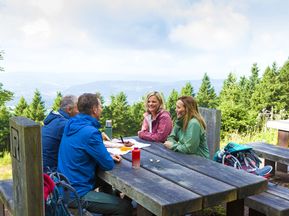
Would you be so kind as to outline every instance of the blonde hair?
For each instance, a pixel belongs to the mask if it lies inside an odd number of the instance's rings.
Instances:
[[[159,102],[160,104],[159,108],[157,112],[158,112],[162,109],[165,109],[164,101],[160,93],[156,91],[155,91],[148,93],[144,102],[144,105],[147,112],[149,112],[148,107],[148,101],[151,96],[155,96]]]
[[[206,124],[202,116],[199,112],[198,110],[198,106],[196,100],[191,96],[182,96],[177,99],[181,101],[182,101],[184,105],[185,109],[185,114],[183,120],[183,130],[186,130],[188,123],[192,118],[196,118],[199,122],[203,128],[204,129],[206,129]]]

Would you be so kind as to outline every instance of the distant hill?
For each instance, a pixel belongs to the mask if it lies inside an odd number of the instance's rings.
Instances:
[[[63,92],[65,94],[72,94],[79,95],[85,92],[100,92],[104,98],[106,102],[110,102],[110,96],[115,95],[123,91],[127,95],[127,99],[130,104],[135,102],[141,100],[142,96],[151,91],[158,91],[163,93],[166,98],[168,97],[173,89],[180,91],[182,87],[184,87],[187,82],[190,82],[194,88],[194,93],[197,93],[201,84],[201,80],[192,80],[188,81],[164,82],[135,81],[99,81],[78,85],[72,86]],[[217,94],[219,94],[223,84],[223,80],[210,80]]]
[[[30,103],[33,96],[36,88],[40,91],[43,99],[47,108],[51,107],[56,96],[56,92],[60,90],[63,95],[72,94],[79,95],[86,92],[100,92],[104,98],[106,103],[110,103],[110,96],[115,95],[123,91],[127,95],[127,99],[130,104],[140,100],[147,93],[154,90],[158,91],[163,92],[164,96],[167,98],[173,89],[180,91],[182,87],[184,87],[187,82],[191,82],[191,83],[194,88],[194,93],[197,93],[199,88],[201,84],[201,80],[197,80],[169,82],[161,82],[139,81],[97,81],[89,83],[80,84],[76,85],[61,85],[61,80],[55,80],[55,82],[46,82],[45,79],[34,82],[28,80],[18,80],[14,78],[16,81],[7,83],[3,82],[4,85],[3,88],[14,92],[14,100],[10,102],[6,105],[13,107],[17,104],[21,96],[23,96]],[[210,80],[217,94],[219,94],[223,84],[223,80]],[[29,79],[31,80],[31,76]]]

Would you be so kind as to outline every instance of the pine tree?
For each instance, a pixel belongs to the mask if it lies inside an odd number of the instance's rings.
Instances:
[[[43,123],[41,122],[45,119],[45,114],[46,110],[44,105],[44,101],[42,101],[42,97],[41,94],[37,88],[34,93],[34,96],[30,105],[29,104],[29,108],[27,110],[27,114],[26,112],[27,117],[37,122]]]
[[[176,110],[175,112],[176,107],[176,103],[179,96],[177,91],[174,89],[173,89],[167,100],[166,104],[166,108],[170,113],[173,121],[176,120]]]
[[[3,59],[4,51],[2,50],[0,50],[0,61],[4,60]],[[5,70],[4,69],[3,66],[2,68],[0,64],[0,72]]]
[[[5,105],[5,103],[11,100],[13,96],[13,93],[10,91],[3,89],[3,85],[4,84],[0,83],[0,153],[4,151],[5,150],[9,150],[9,119],[11,115],[11,111]],[[0,51],[0,60],[3,60],[3,51]],[[0,72],[5,70],[3,67],[0,67]]]
[[[143,119],[143,113],[145,112],[144,105],[144,101],[139,101],[141,102],[137,102],[132,105],[129,110],[130,114],[130,121],[129,126],[130,124],[129,130],[127,135],[130,136],[137,135],[137,133],[141,128],[142,123]]]
[[[127,96],[123,93],[125,92],[120,92],[119,94],[115,96],[111,95],[111,103],[108,107],[107,105],[104,111],[103,109],[103,116],[102,118],[104,122],[107,118],[112,120],[113,134],[113,138],[114,137],[118,138],[121,134],[121,136],[127,136],[127,131],[129,131],[131,119],[130,118],[129,106],[127,100]]]
[[[196,98],[200,107],[215,108],[217,107],[218,103],[218,101],[217,96],[213,87],[211,84],[209,77],[207,74],[206,72],[202,80],[202,83],[198,92]]]
[[[288,95],[289,89],[289,60],[287,60],[284,64],[280,70],[279,77],[278,75],[278,80],[280,84],[281,85],[277,86],[277,91],[280,93],[278,98],[279,100],[279,110],[285,110],[287,113],[289,109],[289,99]]]
[[[235,131],[244,132],[251,124],[249,116],[247,109],[239,99],[241,94],[240,88],[237,82],[236,76],[234,74],[230,73],[225,81],[222,89],[220,93],[220,103],[218,109],[220,109],[222,114],[222,126],[221,126],[223,131]]]
[[[179,96],[194,96],[194,91],[193,87],[190,82],[187,82],[185,86],[181,89],[181,95]]]
[[[14,110],[14,115],[17,116],[25,116],[26,118],[25,113],[26,115],[25,111],[28,107],[28,104],[23,96],[22,96],[19,101]]]
[[[52,106],[52,110],[56,111],[59,110],[61,104],[62,96],[61,92],[59,91],[57,91],[57,95]]]

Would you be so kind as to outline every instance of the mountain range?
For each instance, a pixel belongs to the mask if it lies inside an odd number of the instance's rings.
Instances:
[[[35,91],[37,88],[40,92],[46,107],[48,108],[52,105],[54,100],[56,96],[56,92],[59,91],[64,95],[69,94],[81,95],[82,93],[89,92],[100,92],[104,99],[106,103],[110,103],[110,96],[123,92],[127,95],[127,100],[129,104],[139,101],[146,94],[151,91],[158,91],[163,93],[165,97],[168,97],[173,89],[177,90],[179,93],[183,86],[184,87],[187,82],[191,83],[194,89],[194,93],[197,93],[202,81],[200,80],[187,80],[171,82],[164,82],[142,81],[137,80],[135,81],[123,81],[119,80],[105,81],[98,81],[87,83],[72,85],[61,85],[60,81],[52,82],[47,82],[43,80],[39,80],[36,82],[27,81],[30,79],[20,81],[16,79],[15,82],[11,82],[7,83],[3,82],[3,88],[12,91],[14,94],[14,98],[7,105],[12,107],[17,104],[21,96],[23,96],[29,104],[33,97]],[[223,80],[219,80],[211,80],[211,83],[214,88],[216,93],[219,94],[223,84]]]

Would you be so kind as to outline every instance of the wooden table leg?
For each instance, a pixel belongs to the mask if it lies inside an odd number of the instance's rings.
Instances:
[[[244,214],[244,199],[241,199],[237,200],[227,203],[226,215],[229,216],[243,216]]]
[[[137,216],[152,216],[153,214],[142,206],[138,204],[137,207]]]
[[[278,146],[284,147],[288,148],[289,140],[289,132],[287,131],[278,130]],[[277,163],[277,171],[279,171],[287,173],[288,171],[288,166],[284,164]]]
[[[249,216],[266,216],[266,215],[257,211],[253,209],[249,208]]]

